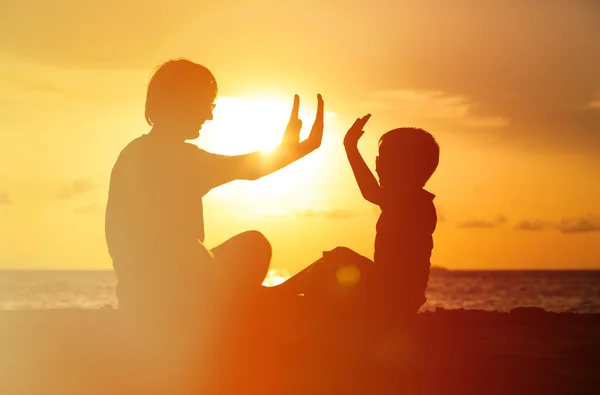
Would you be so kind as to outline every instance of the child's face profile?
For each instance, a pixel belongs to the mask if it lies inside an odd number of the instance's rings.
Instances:
[[[404,152],[403,146],[399,145],[390,146],[382,142],[379,146],[379,154],[376,158],[376,172],[378,176],[380,184],[383,187],[387,186],[392,187],[411,187],[413,178],[411,174],[411,165],[409,161],[408,153]]]
[[[389,185],[390,181],[393,177],[394,170],[392,165],[387,157],[380,155],[376,157],[376,172],[378,176],[380,185],[383,186]]]

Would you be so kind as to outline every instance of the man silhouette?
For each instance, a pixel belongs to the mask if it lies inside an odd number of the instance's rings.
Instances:
[[[204,122],[213,119],[214,100],[217,94],[217,83],[211,72],[203,66],[185,59],[169,60],[158,68],[149,82],[147,91],[145,115],[152,131],[133,140],[121,152],[112,170],[106,212],[105,234],[108,247],[118,279],[117,295],[121,309],[148,310],[188,309],[252,298],[260,289],[270,264],[271,248],[266,238],[258,231],[250,231],[237,235],[211,250],[202,245],[205,238],[202,199],[211,189],[235,180],[255,180],[278,170],[314,151],[322,144],[324,102],[319,94],[316,118],[307,140],[299,141],[301,122],[298,118],[299,96],[295,95],[291,116],[280,145],[268,156],[260,152],[234,156],[216,155],[185,141],[197,138]]]

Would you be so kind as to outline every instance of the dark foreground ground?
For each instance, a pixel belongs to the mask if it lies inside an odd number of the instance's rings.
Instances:
[[[197,332],[197,349],[183,334],[157,335],[153,324],[126,325],[121,311],[104,310],[0,311],[0,395],[39,394],[203,394],[575,394],[600,394],[600,315],[550,313],[535,309],[517,309],[507,313],[460,310],[420,313],[414,323],[366,321],[358,318],[332,319],[310,317],[246,318],[223,329],[223,325],[207,322]]]

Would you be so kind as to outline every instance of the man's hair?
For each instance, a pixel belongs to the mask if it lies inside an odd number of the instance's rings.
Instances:
[[[195,98],[206,98],[207,102],[215,99],[218,91],[217,84],[214,76],[206,67],[182,58],[170,60],[162,64],[156,69],[148,85],[145,108],[145,117],[148,124],[152,126],[156,121],[162,117],[169,115],[173,109],[182,106],[189,105],[191,100]]]
[[[391,130],[385,133],[379,140],[379,153],[392,158],[399,164],[410,164],[410,169],[414,172],[415,180],[424,185],[429,179],[435,171],[439,163],[439,146],[434,137],[429,133],[423,129],[408,127],[404,127]]]

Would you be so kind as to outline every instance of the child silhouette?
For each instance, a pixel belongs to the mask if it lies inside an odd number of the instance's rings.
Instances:
[[[367,313],[384,317],[415,314],[426,301],[425,292],[429,278],[431,253],[433,248],[433,233],[436,227],[437,215],[433,200],[435,196],[423,188],[437,167],[439,160],[439,147],[432,135],[422,129],[412,128],[398,128],[385,133],[379,141],[379,155],[376,159],[376,171],[379,178],[378,182],[364,161],[357,147],[358,141],[364,133],[363,129],[371,114],[356,120],[344,138],[344,145],[350,165],[363,197],[381,208],[381,214],[377,222],[374,255],[373,261],[346,247],[337,247],[330,251],[325,251],[320,259],[278,287],[294,294],[302,293],[314,302],[311,307],[325,308],[328,314],[333,310],[361,310],[366,300]]]
[[[379,155],[376,159],[376,172],[380,181],[378,182],[363,159],[356,145],[364,133],[363,129],[370,117],[369,114],[356,120],[344,138],[344,147],[354,175],[363,197],[368,201],[379,206],[382,210],[376,226],[376,235],[374,249],[374,265],[364,265],[369,306],[372,310],[386,314],[390,310],[402,313],[416,313],[426,300],[425,295],[430,269],[430,259],[433,246],[432,235],[436,228],[437,216],[433,200],[435,196],[423,188],[437,167],[439,160],[439,146],[431,134],[419,128],[398,128],[387,132],[379,139]],[[336,254],[344,256],[347,261],[359,259],[364,262],[364,257],[351,257],[357,254],[348,249],[340,249]]]

